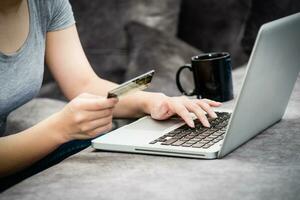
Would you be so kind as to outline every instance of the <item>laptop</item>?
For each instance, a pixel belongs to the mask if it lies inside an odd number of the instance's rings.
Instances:
[[[148,116],[141,118],[134,122],[110,132],[97,138],[92,141],[92,147],[99,150],[148,154],[209,159],[221,158],[228,154],[267,128],[280,121],[285,111],[300,69],[300,13],[298,13],[263,25],[260,29],[248,63],[246,73],[241,90],[238,96],[233,110],[222,110],[222,108],[217,110],[218,119],[209,119],[211,124],[211,128],[205,128],[195,118],[196,128],[190,128],[181,120],[177,118],[172,118],[165,121],[157,121]]]

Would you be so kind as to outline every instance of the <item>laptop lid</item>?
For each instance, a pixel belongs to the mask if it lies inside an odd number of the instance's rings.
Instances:
[[[245,142],[281,119],[284,113],[286,108],[300,69],[300,13],[298,13],[263,25],[260,29],[248,64],[247,69],[242,88],[237,100],[232,116],[229,122],[229,126],[218,157],[222,157],[229,153]]]

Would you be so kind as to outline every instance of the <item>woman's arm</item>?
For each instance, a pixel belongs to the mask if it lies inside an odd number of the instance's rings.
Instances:
[[[55,149],[61,144],[67,141],[67,137],[66,139],[61,132],[57,118],[54,116],[28,129],[17,134],[12,135],[5,137],[0,137],[0,177],[7,175],[26,167],[43,157]]]
[[[46,53],[46,61],[51,71],[66,97],[71,99],[84,92],[85,92],[106,97],[108,91],[117,86],[116,84],[100,78],[95,74],[86,57],[80,42],[75,24],[73,26],[61,31],[50,32],[47,34]],[[190,100],[185,97],[175,97],[171,98],[159,93],[142,92],[138,92],[131,95],[121,98],[114,111],[114,117],[138,117],[147,114],[151,114],[152,117],[156,119],[165,119],[175,114],[177,114],[183,118],[192,128],[193,126],[193,121],[189,112],[193,112],[205,126],[209,126],[209,123],[205,114],[207,113],[212,117],[216,117],[216,115],[210,106],[219,106],[220,103],[208,100]]]
[[[112,126],[112,117],[113,109],[118,100],[114,98],[108,99],[99,97],[94,95],[87,94],[83,94],[73,99],[70,103],[69,103],[59,112],[54,114],[45,120],[26,130],[10,136],[0,137],[0,177],[5,176],[27,167],[51,152],[63,143],[76,139],[84,139],[93,138],[101,133],[110,130]]]
[[[117,84],[103,79],[96,75],[87,59],[80,42],[77,31],[76,26],[74,25],[66,29],[47,33],[46,48],[46,61],[52,74],[53,74],[63,92],[68,99],[72,99],[82,93],[89,93],[106,97],[108,91],[118,86]],[[116,117],[138,117],[145,113],[140,108],[142,107],[135,105],[140,101],[141,97],[137,97],[134,102],[130,99],[122,99],[116,107],[114,115]]]

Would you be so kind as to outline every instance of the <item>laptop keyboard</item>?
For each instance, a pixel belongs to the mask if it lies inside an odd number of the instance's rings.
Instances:
[[[185,124],[178,128],[169,132],[162,136],[149,143],[150,144],[155,144],[166,145],[186,147],[201,148],[207,149],[208,148],[223,139],[226,131],[229,119],[231,114],[226,112],[215,112],[219,117],[215,119],[209,118],[209,120],[211,127],[209,128],[204,127],[198,119],[194,120],[195,124],[195,128],[191,128],[186,124]]]

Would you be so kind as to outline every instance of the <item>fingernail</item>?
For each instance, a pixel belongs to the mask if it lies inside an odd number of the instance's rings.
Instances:
[[[205,121],[204,124],[205,127],[209,128],[210,126],[209,122],[207,121]]]
[[[188,123],[189,126],[193,128],[195,127],[194,121],[192,120],[191,119]]]
[[[216,113],[212,113],[212,117],[215,118],[217,118],[218,117]]]

